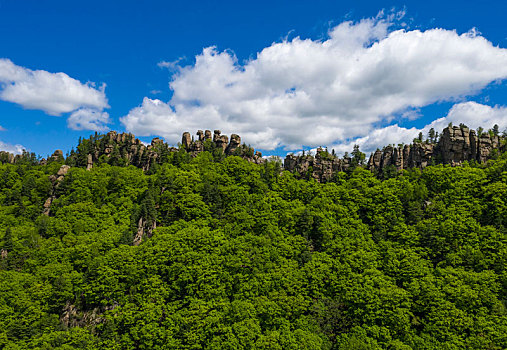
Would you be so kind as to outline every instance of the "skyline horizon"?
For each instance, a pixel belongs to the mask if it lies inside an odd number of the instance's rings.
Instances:
[[[296,151],[288,151],[280,155],[276,154],[265,155],[261,152],[264,159],[269,159],[273,157],[278,158],[283,161],[284,158],[290,155],[300,156],[305,154],[312,155],[316,153],[318,149],[326,150],[339,158],[345,157],[353,151],[356,146],[363,153],[368,157],[373,156],[376,151],[381,151],[388,147],[398,147],[398,148],[415,144],[417,139],[422,135],[422,142],[437,145],[440,141],[443,131],[449,127],[462,129],[465,128],[478,135],[481,133],[492,133],[498,126],[498,135],[503,138],[507,137],[507,128],[500,130],[498,124],[493,125],[489,128],[484,128],[482,125],[475,129],[463,123],[456,125],[451,122],[448,125],[439,130],[432,128],[428,129],[428,133],[425,134],[421,131],[412,141],[395,144],[393,143],[387,143],[373,150],[366,151],[362,150],[358,144],[353,144],[350,151],[338,152],[333,148],[329,148],[324,145],[311,148],[302,148]],[[159,136],[147,137],[142,138],[150,141],[144,141],[139,137],[133,133],[125,131],[108,130],[101,132],[96,131],[86,137],[80,135],[76,144],[69,149],[61,149],[57,148],[45,155],[34,152],[26,149],[22,149],[18,152],[12,152],[0,149],[0,153],[4,152],[16,155],[20,155],[24,153],[34,154],[39,161],[48,159],[61,151],[66,160],[72,152],[77,150],[81,140],[108,136],[113,133],[116,135],[130,135],[141,142],[146,147],[152,145],[154,141],[160,140],[168,146],[172,148],[178,148],[182,147],[182,141],[175,144],[167,142],[164,138]],[[221,136],[227,136],[234,135],[234,133],[228,135],[222,134],[220,130],[204,129],[198,129],[194,135],[188,131],[182,132],[182,139],[185,133],[189,133],[193,143],[199,132],[208,131],[213,132],[220,131]],[[241,144],[250,147],[255,151],[262,151],[261,149],[257,149],[242,141]],[[431,129],[437,134],[433,142],[431,139]],[[237,134],[241,139],[241,135]]]
[[[405,142],[432,128],[441,128],[451,122],[468,124],[471,128],[499,126],[501,130],[507,128],[507,36],[500,14],[503,5],[486,6],[465,1],[459,8],[450,4],[440,5],[435,1],[428,10],[412,1],[381,6],[368,2],[353,6],[322,1],[316,6],[296,3],[289,9],[283,3],[271,5],[272,12],[253,19],[247,15],[262,10],[262,6],[230,8],[226,1],[215,5],[199,2],[200,7],[153,1],[142,7],[134,1],[127,1],[120,7],[109,4],[74,5],[55,0],[40,5],[32,0],[26,9],[14,2],[0,0],[0,30],[6,31],[15,23],[27,25],[0,40],[0,150],[19,152],[24,148],[41,156],[55,149],[70,151],[77,139],[99,131],[131,132],[144,142],[159,136],[171,144],[177,144],[182,131],[214,127],[228,133],[239,133],[244,141],[268,155],[280,155],[324,145],[344,153],[357,144],[368,153],[385,144]],[[72,21],[86,21],[105,24],[103,28],[71,26]],[[129,27],[124,19],[134,19],[137,26]],[[223,32],[225,24],[239,31]],[[136,52],[130,48],[145,42]],[[255,20],[266,21],[260,28]],[[208,17],[210,13],[216,15],[216,21]]]

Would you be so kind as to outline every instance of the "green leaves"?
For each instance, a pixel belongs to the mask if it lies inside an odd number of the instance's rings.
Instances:
[[[0,164],[0,248],[4,252],[0,261],[0,348],[110,349],[321,349],[501,349],[507,347],[507,230],[507,176],[504,155],[482,167],[437,167],[393,173],[386,181],[359,167],[325,184],[298,179],[281,169],[277,161],[258,166],[233,155],[224,159],[221,150],[211,149],[191,159],[187,152],[166,153],[164,164],[153,163],[145,172],[137,168],[97,164],[89,171],[72,166],[63,179],[51,182],[48,177],[58,171],[61,161],[39,166],[31,164]],[[99,139],[83,140],[70,160],[79,163],[87,147],[104,147]],[[121,146],[110,160],[119,164],[125,160]],[[45,201],[51,197],[50,212],[43,214]]]

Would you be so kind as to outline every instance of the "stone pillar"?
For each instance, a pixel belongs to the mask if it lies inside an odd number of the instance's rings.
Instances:
[[[189,132],[184,132],[182,136],[182,144],[185,149],[189,149],[191,144],[191,137]]]

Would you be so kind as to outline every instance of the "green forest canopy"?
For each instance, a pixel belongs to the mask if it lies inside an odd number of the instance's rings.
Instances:
[[[484,165],[436,166],[402,172],[384,181],[360,167],[349,173],[341,173],[327,184],[297,179],[274,161],[259,166],[234,156],[218,161],[207,151],[192,159],[177,153],[168,155],[169,161],[144,174],[141,169],[100,164],[89,171],[73,166],[55,188],[48,176],[56,174],[64,160],[38,165],[30,163],[0,164],[0,348],[7,349],[503,349],[507,347],[507,153]],[[44,203],[53,192],[50,215],[43,215]],[[139,232],[146,232],[140,245],[132,245]]]

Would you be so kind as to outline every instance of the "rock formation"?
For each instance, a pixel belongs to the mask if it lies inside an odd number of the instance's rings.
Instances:
[[[251,162],[258,164],[265,162],[260,152],[255,152],[252,148],[241,143],[241,137],[236,134],[231,134],[230,142],[226,135],[222,135],[220,130],[214,130],[213,137],[211,137],[211,130],[206,130],[203,134],[203,130],[198,130],[196,134],[199,137],[195,141],[191,138],[190,133],[186,132],[183,135],[181,144],[183,148],[193,156],[195,156],[204,151],[208,151],[221,150],[226,156],[230,156],[234,155],[239,156]]]
[[[236,149],[241,146],[241,139],[239,135],[235,134],[231,134],[231,137],[230,142],[227,147],[225,151],[226,154],[229,155],[233,154]]]
[[[154,165],[168,161],[170,154],[184,150],[194,157],[205,150],[219,156],[239,156],[253,163],[260,164],[265,162],[260,152],[255,152],[253,148],[241,143],[241,136],[232,133],[229,138],[220,131],[198,130],[195,141],[189,132],[183,133],[180,148],[172,147],[159,138],[154,138],[149,145],[144,144],[132,134],[112,131],[104,135],[95,134],[88,139],[81,140],[76,151],[72,150],[66,160],[61,150],[56,151],[46,159],[38,161],[33,153],[25,152],[21,155],[15,155],[0,150],[0,163],[38,162],[43,165],[52,162],[61,162],[91,170],[96,163],[108,163],[112,165],[133,165],[147,171]],[[415,168],[421,169],[433,164],[449,164],[453,166],[461,165],[464,161],[484,163],[497,153],[507,152],[506,138],[496,135],[490,131],[478,135],[476,131],[463,127],[450,126],[444,129],[438,142],[415,142],[410,145],[389,145],[372,153],[365,167],[376,173],[384,173],[388,169],[400,171],[404,169]],[[345,171],[358,162],[349,157],[339,158],[318,147],[315,155],[287,155],[284,162],[284,169],[295,173],[302,178],[312,178],[320,182],[330,181],[336,172]],[[56,184],[64,174],[57,174],[54,180]],[[50,208],[52,199],[48,198],[45,208]],[[65,168],[60,171],[66,172]]]
[[[389,166],[393,166],[398,170],[413,168],[423,168],[432,164],[449,164],[453,166],[460,165],[465,161],[483,163],[490,159],[494,152],[504,152],[505,150],[501,144],[499,136],[486,132],[479,137],[474,130],[470,130],[466,127],[449,126],[443,130],[439,142],[435,143],[418,142],[411,145],[406,145],[398,147],[388,146],[384,147],[382,151],[377,149],[370,157],[367,165],[370,170],[375,171],[382,171]]]
[[[11,164],[18,163],[21,158],[21,155],[15,155],[11,153],[4,151],[0,151],[0,163],[9,163]]]
[[[104,135],[98,135],[92,136],[88,139],[82,140],[78,146],[76,151],[72,150],[65,163],[87,168],[87,170],[93,169],[94,164],[107,162],[112,165],[133,165],[146,171],[155,163],[160,163],[163,157],[171,152],[176,152],[177,148],[171,147],[166,144],[160,138],[154,138],[148,146],[144,144],[132,134],[128,133],[118,133],[112,131]]]
[[[133,165],[147,171],[155,164],[163,164],[171,153],[178,152],[180,148],[172,147],[159,138],[154,138],[148,146],[143,143],[132,134],[128,133],[117,133],[112,131],[104,135],[96,135],[81,141],[76,150],[71,152],[66,162],[78,166],[91,170],[94,164],[106,162],[112,165]],[[220,130],[215,130],[213,135],[209,129],[205,131],[197,130],[197,140],[194,140],[189,132],[182,133],[181,149],[185,150],[193,157],[202,152],[220,150],[225,156],[236,155],[255,163],[262,163],[264,160],[259,152],[255,152],[252,148],[241,144],[241,137],[232,133],[230,143],[227,136],[221,134]],[[53,160],[53,155],[49,158]]]
[[[303,155],[299,156],[293,155],[287,155],[284,162],[284,169],[296,173],[305,178],[313,178],[320,182],[325,182],[330,181],[334,173],[344,171],[350,167],[351,161],[351,157],[345,157],[341,159],[331,155],[326,151],[321,148],[318,148],[315,156],[309,155]]]
[[[395,147],[391,145],[385,147],[381,150],[377,149],[370,157],[367,163],[367,168],[372,171],[382,171],[390,166],[394,166],[398,171],[410,168],[423,168],[429,165],[431,165],[434,159],[435,144],[417,143],[414,144]]]
[[[151,237],[153,233],[153,232],[156,228],[156,221],[153,221],[150,226],[150,224],[148,224],[146,219],[142,217],[141,217],[138,222],[137,230],[136,234],[133,239],[133,245],[138,246],[136,245],[140,245],[143,240],[143,236]]]
[[[466,162],[473,162],[484,163],[496,153],[502,153],[507,151],[504,139],[487,131],[479,136],[474,130],[470,130],[466,127],[450,126],[444,129],[438,143],[416,142],[410,145],[402,145],[397,147],[389,145],[372,153],[365,167],[374,172],[382,173],[388,169],[394,169],[398,171],[411,168],[424,168],[433,164],[449,164],[456,167]],[[337,171],[343,171],[350,167],[351,159],[346,157],[341,159],[330,155],[319,148],[316,153],[315,157],[310,155],[302,155],[298,156],[288,155],[285,159],[284,166],[285,170],[297,173],[300,177],[311,178],[321,182],[329,181]]]
[[[109,311],[116,309],[119,305],[117,302],[113,301],[112,305],[101,306],[99,307],[95,307],[89,310],[84,311],[69,301],[67,301],[64,307],[60,316],[60,322],[65,328],[95,326],[106,321],[104,314],[104,312]]]
[[[49,178],[52,184],[50,196],[47,198],[43,206],[43,214],[49,216],[50,214],[51,206],[52,202],[56,199],[56,192],[60,184],[63,180],[64,178],[67,174],[70,168],[70,166],[66,165],[62,165],[59,169],[56,175],[50,175]]]
[[[77,150],[72,150],[66,160],[62,150],[57,150],[46,159],[38,160],[38,164],[45,165],[49,162],[64,162],[73,166],[85,167],[89,171],[95,164],[107,162],[112,165],[133,165],[146,171],[156,163],[163,163],[170,153],[178,152],[180,148],[172,147],[159,138],[154,138],[148,146],[143,143],[132,134],[128,133],[118,133],[113,130],[104,135],[95,134],[88,139],[80,140]],[[181,148],[188,152],[193,157],[204,151],[220,151],[226,156],[236,155],[258,164],[265,162],[260,152],[255,152],[253,148],[241,143],[241,137],[233,133],[229,139],[226,135],[222,135],[220,130],[214,130],[213,134],[208,130],[198,130],[196,142],[187,131],[182,135]],[[18,163],[28,156],[35,158],[34,154],[15,155],[4,151],[0,151],[0,163]]]

